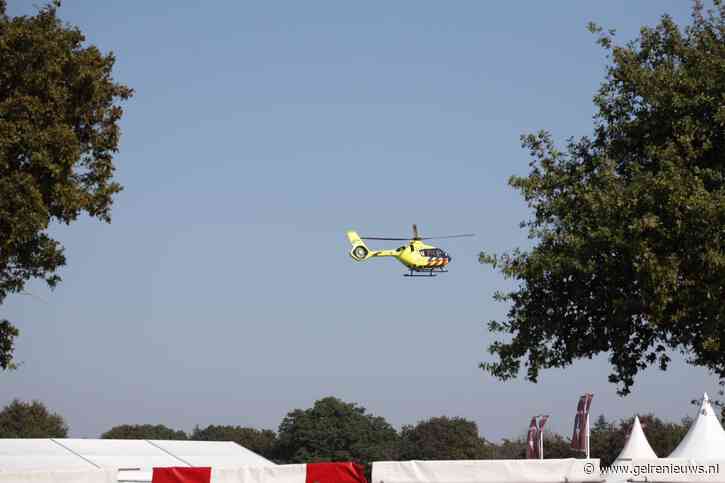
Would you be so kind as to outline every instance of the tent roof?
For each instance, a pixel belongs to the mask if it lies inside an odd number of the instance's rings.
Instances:
[[[183,461],[144,440],[108,440],[86,439],[58,439],[57,442],[67,448],[72,452],[100,467],[106,469],[138,469],[158,467],[187,466]]]
[[[270,466],[275,465],[271,461],[231,441],[196,441],[168,440],[164,441],[156,440],[149,440],[150,443],[175,456],[192,466],[214,466],[218,467],[246,465],[261,466]]]
[[[625,461],[635,459],[655,459],[657,456],[650,445],[644,433],[638,416],[636,415],[628,438],[622,450],[615,460],[620,461]]]
[[[38,470],[116,469],[139,470],[148,470],[154,467],[185,466],[226,466],[235,467],[247,465],[264,466],[275,466],[272,462],[232,442],[130,440],[84,439],[0,439],[0,472]]]
[[[96,469],[96,466],[71,452],[51,439],[0,439],[0,471],[22,471],[49,468],[61,470],[73,470]]]
[[[683,458],[706,459],[725,458],[725,433],[710,404],[707,394],[705,393],[697,417],[681,442],[670,455],[669,458]]]

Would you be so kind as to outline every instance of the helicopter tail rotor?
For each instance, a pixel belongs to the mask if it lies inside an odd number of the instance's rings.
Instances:
[[[347,236],[352,246],[352,248],[349,253],[352,258],[357,261],[363,261],[370,257],[370,249],[366,245],[357,232],[353,231],[348,231]]]

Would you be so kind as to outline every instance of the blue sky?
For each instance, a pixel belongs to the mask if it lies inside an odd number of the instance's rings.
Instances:
[[[585,26],[590,20],[616,30],[621,41],[635,38],[641,24],[653,25],[665,11],[682,23],[689,19],[689,1],[642,2],[429,2],[104,2],[66,0],[59,13],[63,19],[82,28],[91,42],[117,55],[114,77],[137,91],[127,104],[116,176],[126,189],[115,200],[112,225],[86,219],[51,230],[65,244],[68,264],[61,272],[64,282],[52,293],[36,282],[28,286],[34,296],[13,295],[3,307],[3,316],[16,322],[22,332],[17,347],[20,370],[1,374],[0,405],[14,398],[41,400],[66,417],[74,437],[95,437],[116,424],[160,423],[189,431],[197,424],[233,424],[275,429],[285,414],[330,394],[360,404],[399,427],[434,415],[462,416],[477,421],[482,435],[492,440],[523,435],[531,414],[550,413],[552,429],[568,434],[579,393],[594,391],[593,413],[616,419],[650,411],[674,421],[695,411],[688,401],[716,388],[714,377],[678,361],[667,374],[652,369],[639,378],[631,396],[620,399],[608,381],[606,357],[543,373],[539,383],[498,382],[477,368],[492,340],[484,322],[503,315],[506,307],[492,301],[493,291],[510,286],[501,276],[477,262],[478,251],[500,252],[529,243],[517,224],[528,216],[525,204],[506,182],[510,175],[527,173],[529,159],[519,143],[520,134],[546,128],[559,140],[591,133],[594,94],[605,73],[606,58]],[[403,268],[390,259],[357,264],[348,258],[345,230],[354,228],[367,235],[408,236],[412,222],[426,235],[475,232],[477,237],[440,243],[454,258],[449,274],[431,280],[402,278]],[[34,13],[38,2],[9,0],[10,15]]]

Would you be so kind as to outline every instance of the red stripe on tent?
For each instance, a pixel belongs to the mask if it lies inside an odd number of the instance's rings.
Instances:
[[[310,463],[306,465],[306,483],[367,483],[364,473],[364,467],[359,464],[347,462],[343,463]]]
[[[211,479],[211,467],[167,467],[165,468],[153,468],[152,479],[152,483],[210,483]]]

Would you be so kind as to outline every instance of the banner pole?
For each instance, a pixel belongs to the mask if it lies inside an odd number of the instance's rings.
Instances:
[[[539,449],[540,459],[544,460],[543,451],[543,430],[542,428],[540,432],[539,445]]]
[[[590,459],[590,437],[589,416],[589,412],[587,412],[586,425],[586,459]]]

